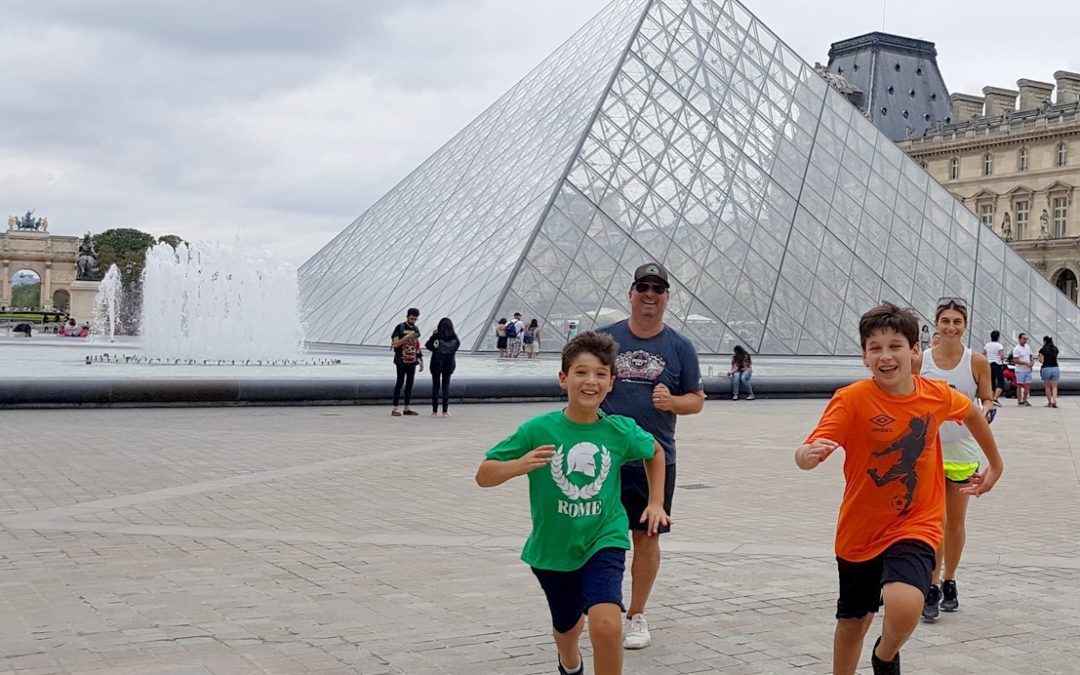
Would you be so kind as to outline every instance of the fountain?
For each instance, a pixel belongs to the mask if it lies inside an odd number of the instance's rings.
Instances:
[[[214,243],[199,242],[182,244],[175,248],[166,243],[157,244],[147,252],[142,285],[143,294],[141,323],[144,353],[147,358],[168,361],[224,361],[293,362],[301,355],[304,337],[298,309],[296,271],[291,266],[262,257],[254,257],[236,248]]]
[[[122,280],[120,272],[115,264],[110,266],[101,282],[95,299],[94,316],[92,323],[92,335],[100,339],[107,336],[109,342],[114,342],[117,331],[122,295]]]

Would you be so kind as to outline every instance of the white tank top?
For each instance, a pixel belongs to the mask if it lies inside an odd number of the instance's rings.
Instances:
[[[931,379],[943,380],[955,389],[980,405],[976,400],[977,384],[972,371],[972,350],[966,347],[960,360],[954,368],[947,370],[940,368],[933,359],[932,349],[928,349],[923,352],[922,376]],[[943,459],[947,462],[970,463],[979,463],[982,451],[964,424],[947,421],[940,426],[939,435],[942,442]]]

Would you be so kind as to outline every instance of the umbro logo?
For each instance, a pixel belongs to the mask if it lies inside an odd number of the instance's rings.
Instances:
[[[884,414],[880,414],[873,417],[868,420],[868,421],[873,424],[877,427],[887,427],[891,424],[897,420]]]

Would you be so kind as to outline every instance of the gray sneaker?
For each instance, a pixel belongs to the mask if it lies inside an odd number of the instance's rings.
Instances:
[[[942,593],[940,588],[936,585],[931,585],[926,597],[921,617],[924,622],[930,623],[934,623],[938,621],[940,612],[939,606],[942,598]]]
[[[955,612],[958,608],[958,593],[955,580],[944,580],[941,587],[942,599],[940,606],[941,610],[947,612]]]

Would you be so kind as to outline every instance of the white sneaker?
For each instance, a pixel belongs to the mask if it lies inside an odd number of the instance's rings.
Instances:
[[[624,633],[624,648],[629,649],[641,649],[651,645],[651,636],[645,616],[639,613],[629,617]]]

